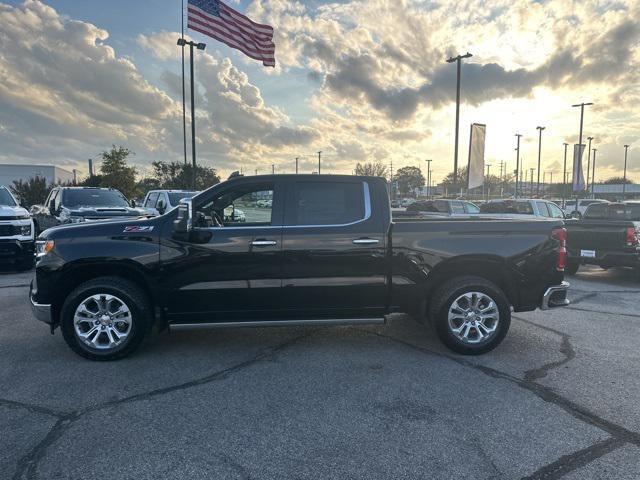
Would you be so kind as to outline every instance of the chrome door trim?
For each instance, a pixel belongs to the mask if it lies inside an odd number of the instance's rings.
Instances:
[[[282,320],[246,321],[230,321],[216,322],[194,323],[171,323],[169,327],[173,330],[203,329],[208,328],[225,328],[248,327],[285,326],[309,326],[352,325],[381,324],[385,324],[385,317],[372,317],[370,318],[350,318],[304,319]]]

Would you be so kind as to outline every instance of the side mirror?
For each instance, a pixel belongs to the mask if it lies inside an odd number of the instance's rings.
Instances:
[[[178,206],[178,214],[176,219],[173,223],[173,231],[174,235],[180,238],[186,239],[194,227],[192,222],[193,216],[193,208],[191,199],[180,202]]]
[[[137,207],[137,203],[135,199],[131,199],[130,202],[131,207],[135,208]]]
[[[51,200],[49,203],[48,207],[50,214],[53,214],[55,211],[55,200]]]
[[[164,201],[162,200],[158,202],[156,206],[156,209],[160,215],[162,215],[164,214],[166,210],[166,206]]]

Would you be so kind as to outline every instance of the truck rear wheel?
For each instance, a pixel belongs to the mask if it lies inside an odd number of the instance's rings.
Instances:
[[[88,359],[101,361],[116,360],[124,357],[133,352],[141,343],[152,319],[152,309],[145,294],[136,284],[118,277],[102,277],[82,283],[68,295],[61,310],[61,328],[65,341],[74,352]]]
[[[580,265],[581,264],[577,261],[569,259],[565,267],[565,273],[568,275],[574,275],[578,272]]]
[[[501,343],[509,330],[511,317],[510,306],[509,302],[502,290],[491,282],[480,277],[466,276],[451,279],[439,288],[432,297],[430,312],[431,321],[440,340],[450,349],[457,353],[468,355],[477,355],[491,351]]]

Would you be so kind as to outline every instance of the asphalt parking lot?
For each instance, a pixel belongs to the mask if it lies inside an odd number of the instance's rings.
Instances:
[[[430,478],[640,479],[640,382],[638,372],[640,361],[640,279],[631,271],[587,268],[571,279],[573,305],[563,310],[515,314],[510,333],[498,350],[474,359],[448,353],[428,331],[404,316],[394,316],[386,327],[289,328],[212,330],[153,335],[134,356],[118,362],[96,363],[82,359],[69,350],[58,332],[52,337],[45,326],[31,318],[27,297],[29,274],[1,273],[0,283],[0,477],[10,479],[190,479],[361,478],[365,479]]]

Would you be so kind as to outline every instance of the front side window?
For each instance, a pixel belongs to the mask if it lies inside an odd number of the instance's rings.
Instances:
[[[474,204],[469,202],[465,202],[464,205],[466,213],[472,214],[476,214],[480,213],[480,209]]]
[[[459,201],[454,201],[452,202],[451,203],[451,212],[457,214],[465,213],[463,202]]]
[[[297,225],[338,225],[352,223],[364,219],[365,215],[363,182],[338,182],[334,183],[322,182],[300,182],[295,184],[293,204],[294,211],[293,220],[290,224]]]
[[[199,192],[169,192],[168,195],[169,199],[169,203],[173,208],[173,206],[177,206],[180,202],[180,200],[185,199],[191,198],[197,194]]]
[[[549,217],[550,215],[546,202],[538,201],[537,200],[536,205],[540,216]]]
[[[159,194],[158,192],[153,192],[148,195],[148,196],[146,201],[144,205],[144,207],[153,208],[155,207]]]
[[[272,185],[261,185],[249,186],[245,185],[236,189],[225,191],[215,198],[196,208],[195,226],[200,227],[256,226],[269,226],[272,222],[272,217],[274,190]]]
[[[552,218],[564,218],[564,215],[560,208],[556,205],[552,203],[548,203],[547,206],[549,210],[549,213]]]

